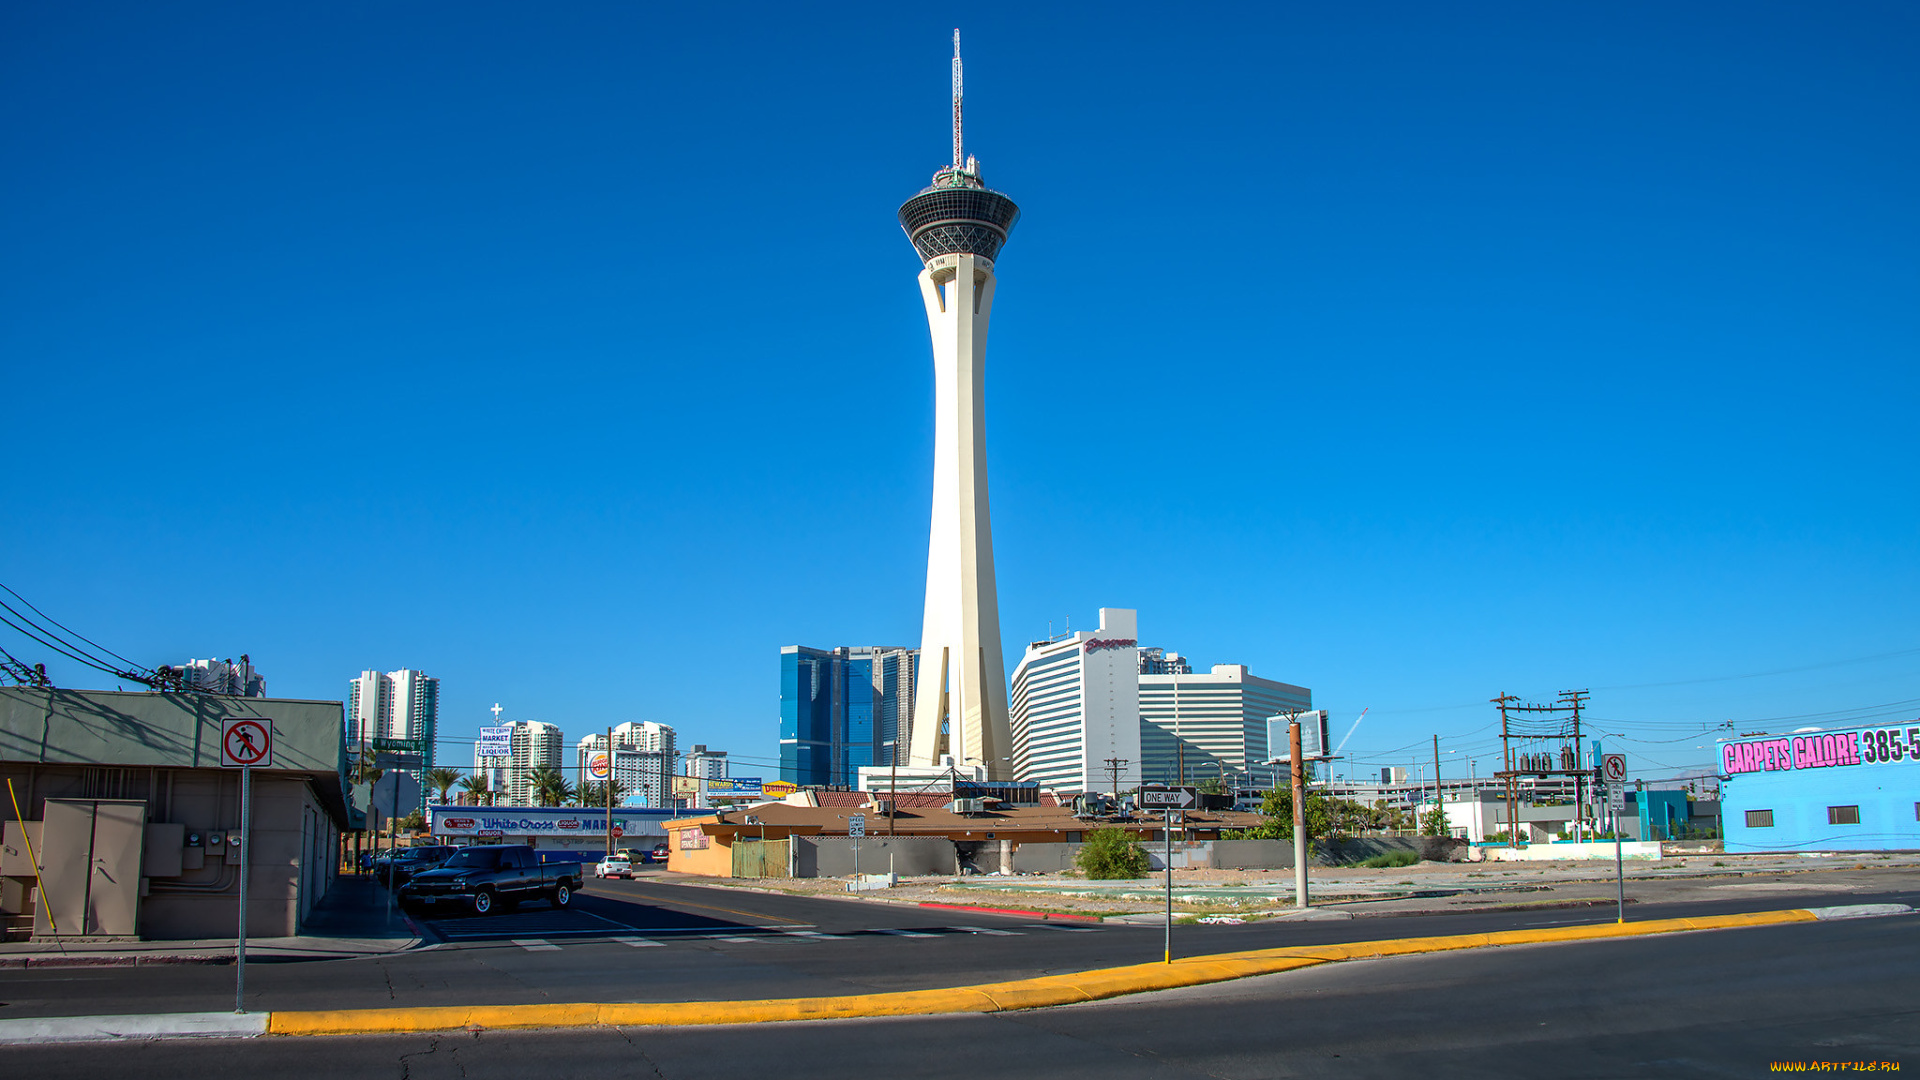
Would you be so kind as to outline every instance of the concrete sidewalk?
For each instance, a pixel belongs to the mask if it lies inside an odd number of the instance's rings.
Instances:
[[[391,954],[419,946],[424,938],[414,923],[396,908],[389,913],[387,892],[369,877],[341,875],[309,916],[304,934],[288,937],[260,938],[249,936],[247,947],[248,961],[269,963],[340,959]],[[30,968],[120,966],[167,964],[233,964],[237,942],[233,937],[194,940],[9,942],[0,945],[0,970]]]

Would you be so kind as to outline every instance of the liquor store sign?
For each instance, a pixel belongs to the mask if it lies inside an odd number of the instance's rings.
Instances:
[[[1729,776],[1747,773],[1789,771],[1920,761],[1920,725],[1902,729],[1891,728],[1788,736],[1728,743],[1722,749],[1723,770]]]

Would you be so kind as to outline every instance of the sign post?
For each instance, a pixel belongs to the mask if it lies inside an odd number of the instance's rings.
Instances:
[[[1165,829],[1163,867],[1165,882],[1165,909],[1166,915],[1163,956],[1165,963],[1171,963],[1172,893],[1172,868],[1174,817],[1176,810],[1183,810],[1196,804],[1199,795],[1195,787],[1180,786],[1176,787],[1142,787],[1138,793],[1139,806],[1142,810],[1161,809],[1165,812]]]
[[[235,1013],[244,1013],[244,985],[246,954],[251,801],[251,769],[256,766],[272,767],[272,720],[265,718],[225,718],[222,723],[222,767],[241,769],[240,832],[238,868]]]
[[[864,838],[866,830],[866,819],[864,814],[853,814],[848,817],[848,834],[851,842],[850,846],[853,854],[853,875],[857,886],[860,880],[859,863],[860,840]]]
[[[1609,787],[1614,820],[1613,827],[1616,851],[1617,905],[1617,922],[1624,924],[1624,866],[1623,862],[1620,812],[1623,807],[1623,794],[1627,771],[1626,757],[1622,754],[1605,754],[1602,759],[1603,776]]]

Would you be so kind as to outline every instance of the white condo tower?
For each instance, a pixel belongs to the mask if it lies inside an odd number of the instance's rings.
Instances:
[[[957,29],[953,65],[953,163],[934,175],[932,185],[903,204],[898,217],[926,267],[918,277],[932,337],[936,415],[933,496],[923,629],[907,764],[937,766],[949,754],[958,766],[983,766],[989,779],[1010,779],[1012,746],[993,563],[984,426],[984,356],[995,286],[993,263],[1020,213],[1011,198],[983,187],[977,162],[964,154],[962,136],[962,73]]]

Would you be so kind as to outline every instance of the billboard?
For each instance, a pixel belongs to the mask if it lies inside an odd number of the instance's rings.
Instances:
[[[610,756],[606,751],[592,752],[588,757],[587,776],[594,781],[605,781],[611,772]]]
[[[760,777],[737,777],[705,780],[705,784],[708,795],[715,798],[758,799],[763,796],[763,785]]]
[[[1283,714],[1270,717],[1267,722],[1269,763],[1290,761],[1290,722],[1297,719],[1301,728],[1302,758],[1308,760],[1324,758],[1330,755],[1328,735],[1328,716],[1325,710],[1312,710],[1292,716]]]
[[[700,792],[700,778],[676,775],[671,778],[671,795],[676,798],[695,798]]]
[[[798,785],[782,781],[768,781],[763,783],[762,788],[763,797],[770,799],[782,799],[798,790]]]
[[[477,757],[511,757],[511,727],[505,726],[479,728],[475,750]]]

